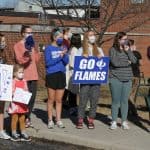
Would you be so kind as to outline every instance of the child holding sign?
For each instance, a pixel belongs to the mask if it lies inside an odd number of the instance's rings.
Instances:
[[[11,115],[11,126],[12,136],[11,140],[14,141],[31,141],[31,138],[26,134],[25,129],[25,115],[28,111],[28,108],[26,104],[19,102],[15,102],[13,101],[10,105],[8,109],[8,113]],[[19,65],[15,65],[14,70],[13,88],[13,94],[15,93],[16,88],[19,88],[23,90],[28,91],[27,84],[25,80],[23,78],[24,73],[24,69],[23,66]],[[17,125],[19,121],[19,123],[21,135],[20,136],[17,132]],[[15,95],[12,96],[16,97],[15,96]],[[23,98],[23,95],[22,96]]]

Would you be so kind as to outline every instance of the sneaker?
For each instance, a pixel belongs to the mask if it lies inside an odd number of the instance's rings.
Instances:
[[[88,124],[88,129],[94,129],[95,128],[94,123],[94,119],[89,117],[87,118]]]
[[[7,140],[11,138],[4,130],[2,131],[0,131],[0,139],[6,139]]]
[[[26,133],[22,133],[21,136],[21,141],[31,141],[31,139]]]
[[[114,120],[111,124],[110,129],[113,130],[117,129],[117,122],[115,121]]]
[[[20,141],[20,135],[16,133],[12,133],[11,140],[14,141]]]
[[[48,127],[49,129],[53,129],[54,127],[54,122],[51,120],[49,120],[48,123]]]
[[[130,128],[127,122],[125,120],[122,124],[122,129],[127,130],[131,129]]]
[[[76,126],[77,129],[82,129],[83,127],[83,118],[79,118]]]
[[[65,126],[64,126],[62,121],[60,120],[61,121],[57,121],[56,124],[59,128],[65,128]]]

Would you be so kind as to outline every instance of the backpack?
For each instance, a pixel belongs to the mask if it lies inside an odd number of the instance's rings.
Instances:
[[[150,45],[147,49],[147,56],[149,60],[150,58]]]

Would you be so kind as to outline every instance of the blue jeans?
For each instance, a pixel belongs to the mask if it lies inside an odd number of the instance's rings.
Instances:
[[[125,121],[126,121],[128,112],[128,100],[132,86],[132,81],[122,82],[117,79],[111,78],[110,81],[109,86],[110,84],[110,89],[112,97],[112,104],[111,108],[112,118],[113,121],[117,121],[118,113],[120,107],[121,110],[121,114],[122,122]]]

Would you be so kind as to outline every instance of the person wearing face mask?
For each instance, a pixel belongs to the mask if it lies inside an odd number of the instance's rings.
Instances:
[[[35,47],[35,44],[32,34],[28,34],[26,37],[25,42],[25,48],[30,52],[31,52],[33,47]]]
[[[78,109],[77,104],[77,102],[79,94],[79,84],[73,84],[72,80],[73,78],[73,73],[74,67],[75,57],[78,56],[78,52],[81,47],[81,38],[80,34],[76,33],[75,32],[72,36],[71,41],[71,47],[69,51],[69,69],[68,73],[69,71],[68,86],[68,98],[69,110],[69,114],[72,115],[77,116]]]
[[[11,136],[12,134],[11,140],[14,141],[31,141],[31,139],[27,134],[25,130],[25,115],[29,110],[28,111],[28,106],[25,104],[17,102],[11,102],[8,109],[8,113],[10,114],[11,118]],[[22,65],[18,65],[18,64],[14,66],[14,71],[13,88],[13,93],[14,93],[16,88],[20,88],[26,91],[28,91],[26,79],[25,81],[24,76],[24,67]],[[19,126],[20,132],[22,134],[17,133],[18,129],[17,131],[18,122],[19,122]]]
[[[69,57],[67,53],[67,49],[63,44],[63,35],[61,30],[57,29],[53,29],[51,33],[51,41],[52,43],[45,48],[44,55],[45,60],[46,76],[46,84],[48,95],[47,109],[48,113],[48,128],[50,129],[54,128],[53,111],[53,106],[55,101],[56,107],[56,119],[55,117],[56,125],[60,128],[65,128],[61,119],[62,105],[62,99],[64,92],[66,84],[66,65],[67,65],[69,61]]]
[[[21,33],[22,39],[14,45],[14,52],[15,62],[24,66],[25,70],[24,71],[24,77],[27,81],[28,88],[32,95],[31,99],[28,105],[29,107],[29,111],[26,115],[26,127],[30,127],[33,126],[31,120],[31,113],[33,109],[35,101],[36,94],[37,88],[38,73],[37,68],[37,64],[41,55],[39,51],[35,49],[35,44],[32,33],[32,29],[31,27],[26,25],[22,25],[21,29]]]
[[[80,84],[79,102],[78,111],[78,119],[76,127],[78,129],[82,129],[83,127],[83,122],[85,115],[85,110],[88,100],[90,101],[90,105],[89,114],[87,118],[88,125],[87,123],[88,129],[93,129],[95,128],[94,123],[94,119],[96,115],[96,112],[97,104],[100,94],[100,84]],[[80,56],[88,57],[90,56],[94,56],[100,58],[104,56],[103,50],[97,46],[96,41],[96,36],[94,32],[95,31],[89,31],[85,32],[83,40],[82,47],[83,48],[79,49],[78,54]]]
[[[0,101],[0,138],[3,139],[10,139],[10,137],[4,130],[4,112],[5,102],[4,101]],[[6,50],[5,49],[6,45],[5,36],[4,35],[0,33],[0,64],[2,64],[6,63]]]
[[[137,60],[137,62],[133,64],[133,62],[131,65],[133,73],[132,86],[132,88],[129,99],[129,113],[130,113],[136,116],[138,115],[137,112],[136,107],[135,109],[134,102],[135,98],[138,86],[139,86],[140,78],[141,74],[140,73],[140,66],[143,64],[142,57],[141,53],[137,50],[135,43],[133,39],[129,39],[128,42],[129,40],[129,44],[130,48]]]
[[[74,95],[68,90],[68,84],[70,76],[69,69],[69,65],[67,65],[66,68],[66,84],[67,82],[65,90],[63,97],[63,108],[68,108],[69,107],[68,102],[69,101],[71,100],[69,99],[74,99]],[[71,44],[71,41],[72,33],[70,28],[66,28],[64,29],[63,30],[63,45],[66,46],[66,47],[68,51],[69,52]]]
[[[122,128],[126,130],[130,129],[130,128],[126,120],[127,120],[128,108],[128,100],[132,86],[132,80],[133,74],[131,64],[135,64],[137,61],[136,57],[134,55],[129,46],[129,42],[127,40],[127,36],[125,32],[118,32],[115,36],[113,46],[110,48],[109,53],[110,59],[109,80],[109,84],[112,97],[112,104],[111,108],[112,118],[112,122],[110,128],[111,130],[117,129],[117,122],[119,107],[121,111],[121,121]]]

